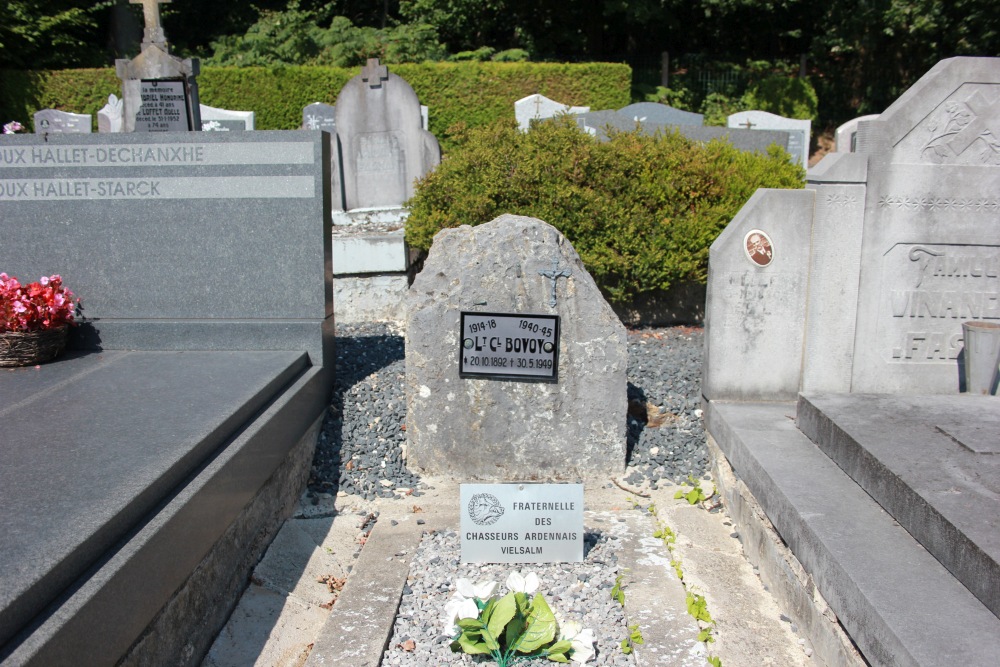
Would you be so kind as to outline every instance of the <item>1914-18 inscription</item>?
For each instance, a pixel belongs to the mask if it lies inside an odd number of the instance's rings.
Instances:
[[[557,377],[558,361],[559,317],[551,315],[512,314],[461,312],[460,378],[513,378],[555,381]]]

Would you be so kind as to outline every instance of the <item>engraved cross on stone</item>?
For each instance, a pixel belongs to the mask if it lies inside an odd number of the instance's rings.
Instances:
[[[553,265],[552,269],[539,269],[538,274],[548,278],[552,281],[550,303],[550,307],[556,307],[557,303],[556,290],[558,277],[569,277],[573,274],[569,268],[559,268],[558,263],[558,258],[553,260]]]
[[[386,66],[380,64],[377,58],[367,59],[367,63],[362,72],[362,80],[368,83],[370,88],[381,88],[382,82],[388,79],[388,70]]]
[[[744,123],[738,124],[747,128],[748,130],[757,125],[753,123],[748,119]]]
[[[1000,101],[996,101],[991,104],[985,100],[978,90],[965,104],[977,117],[958,133],[948,144],[956,156],[968,149],[984,132],[990,132],[996,139],[1000,139]]]
[[[130,4],[141,4],[143,8],[145,26],[143,43],[165,43],[166,41],[164,32],[160,22],[159,4],[171,2],[173,0],[130,0]]]

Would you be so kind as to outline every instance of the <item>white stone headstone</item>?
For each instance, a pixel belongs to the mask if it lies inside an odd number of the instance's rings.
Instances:
[[[435,236],[430,252],[407,297],[406,364],[408,464],[422,471],[470,481],[567,480],[617,474],[625,468],[625,443],[627,346],[624,326],[609,306],[569,242],[557,229],[535,218],[504,215],[484,225],[443,230]],[[467,371],[489,368],[497,378]],[[531,374],[540,369],[554,374],[554,378]],[[472,318],[463,330],[463,313]]]
[[[589,112],[591,107],[575,106],[563,104],[539,94],[533,94],[514,102],[515,117],[521,130],[528,131],[532,120],[551,118],[561,113],[578,114]]]
[[[370,59],[360,74],[349,81],[340,92],[336,104],[336,127],[342,158],[342,175],[346,210],[399,207],[414,194],[414,182],[440,163],[440,147],[435,137],[423,129],[419,101],[412,87],[404,80],[374,59]]]
[[[52,109],[44,109],[34,113],[34,126],[36,134],[53,133],[92,133],[92,116],[88,114],[79,114]]]
[[[788,151],[797,162],[804,168],[808,167],[809,152],[811,136],[811,120],[804,120],[787,118],[767,112],[757,110],[740,112],[730,115],[727,120],[727,126],[731,128],[741,128],[753,130],[776,130],[788,132],[789,136]]]
[[[98,111],[98,133],[117,133],[123,131],[123,101],[113,94],[110,93],[107,104]]]
[[[766,197],[754,196],[712,247],[709,270],[704,391],[709,400],[746,399],[781,400],[794,398],[796,392],[915,394],[955,394],[963,388],[963,321],[1000,322],[1000,73],[1000,60],[989,58],[951,58],[937,64],[882,114],[859,124],[856,153],[832,152],[810,171],[806,191],[766,191]],[[801,234],[800,261],[782,271],[755,270],[769,279],[752,303],[756,317],[733,306],[747,281],[734,279],[718,251],[740,239],[746,228]],[[755,379],[776,363],[782,367],[782,382],[769,389]],[[753,353],[772,339],[785,340],[781,355]],[[774,240],[775,269],[786,244]],[[757,331],[752,323],[782,314]],[[812,206],[799,201],[811,196]],[[774,286],[795,285],[794,291]]]
[[[255,114],[253,111],[238,111],[216,108],[201,104],[200,107],[202,127],[202,131],[254,131]]]
[[[856,148],[856,137],[860,122],[871,120],[878,118],[877,114],[863,116],[850,120],[838,127],[835,133],[835,152],[855,152]]]

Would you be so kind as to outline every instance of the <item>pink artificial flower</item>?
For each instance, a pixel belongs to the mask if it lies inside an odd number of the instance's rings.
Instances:
[[[17,121],[11,121],[3,126],[3,134],[13,134],[21,131],[25,128]]]

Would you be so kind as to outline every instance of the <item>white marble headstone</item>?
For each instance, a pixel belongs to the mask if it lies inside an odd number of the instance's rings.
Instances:
[[[200,107],[202,131],[254,131],[255,115],[254,111],[239,111],[216,108],[201,104]]]
[[[735,113],[729,116],[727,120],[727,126],[731,128],[740,128],[752,130],[778,130],[788,132],[789,136],[788,151],[797,162],[805,169],[808,165],[811,134],[811,120],[803,120],[787,118],[764,111],[753,110]]]
[[[515,117],[521,130],[528,131],[532,120],[551,118],[561,113],[578,114],[589,112],[591,107],[572,106],[555,101],[539,94],[533,94],[516,101],[514,105],[515,109]]]
[[[79,114],[52,109],[44,109],[34,113],[34,125],[36,134],[53,133],[91,133],[92,116],[88,114]]]

